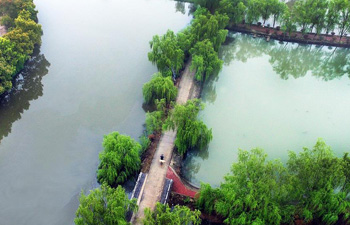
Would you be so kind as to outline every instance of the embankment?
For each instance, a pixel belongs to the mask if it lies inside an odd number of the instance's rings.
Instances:
[[[292,42],[304,44],[310,44],[330,46],[341,47],[350,47],[350,37],[344,37],[340,38],[340,36],[336,35],[321,34],[309,33],[304,34],[301,32],[292,32],[289,36],[289,34],[276,28],[257,26],[259,25],[249,25],[241,24],[239,25],[231,25],[227,27],[228,30],[238,32],[254,35],[254,37],[263,37],[267,39],[267,42],[269,39],[273,39],[281,41]]]

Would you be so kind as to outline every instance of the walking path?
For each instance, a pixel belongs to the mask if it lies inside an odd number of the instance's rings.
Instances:
[[[0,26],[0,37],[7,33],[7,31],[5,26]]]
[[[163,187],[168,169],[171,159],[174,147],[174,143],[176,136],[176,130],[174,131],[167,131],[163,134],[161,138],[157,149],[154,155],[153,159],[148,175],[141,198],[138,211],[134,219],[133,224],[142,224],[142,220],[144,217],[144,209],[149,208],[154,209],[156,204],[160,199],[162,193]],[[190,71],[191,60],[189,60],[183,73],[179,86],[179,90],[176,102],[178,104],[183,104],[187,102],[191,95],[191,91],[194,85],[194,76],[195,72]],[[159,159],[161,154],[163,154],[166,161],[163,165],[160,165]]]

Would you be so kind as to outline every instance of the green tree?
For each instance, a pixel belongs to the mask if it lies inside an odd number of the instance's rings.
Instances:
[[[293,15],[295,15],[295,21],[299,27],[301,27],[302,32],[305,33],[307,32],[307,28],[310,23],[311,23],[307,6],[307,2],[304,0],[300,0],[302,1],[296,1],[293,8]],[[285,19],[287,19],[286,17]]]
[[[319,139],[313,149],[304,148],[304,150],[298,155],[293,152],[289,152],[288,169],[292,176],[294,191],[290,193],[297,202],[297,213],[307,221],[320,218],[323,223],[328,224],[333,224],[339,219],[340,215],[344,214],[344,218],[348,218],[350,210],[350,202],[345,198],[349,193],[341,190],[336,192],[336,189],[343,186],[345,179],[343,165],[340,159],[334,156],[334,154],[329,146],[327,146],[323,140]]]
[[[151,62],[156,65],[159,71],[166,76],[170,76],[177,77],[180,70],[184,64],[184,52],[180,47],[176,36],[172,30],[168,30],[166,34],[162,36],[155,35],[150,43],[150,46],[152,50],[148,53],[148,57]]]
[[[273,8],[272,6],[271,13],[273,17],[273,27],[275,27],[275,22],[278,21],[285,11],[287,7],[285,3],[283,2],[281,2],[277,0],[278,1],[274,1]]]
[[[287,32],[289,37],[290,36],[292,32],[296,31],[296,26],[294,21],[294,16],[290,11],[288,8],[286,8],[281,20],[282,24],[282,29],[286,34]]]
[[[204,83],[210,76],[217,76],[222,66],[223,62],[223,61],[218,58],[218,54],[217,53],[214,49],[212,44],[207,38],[206,40],[197,42],[195,46],[190,50],[190,52],[192,56],[192,61],[191,68],[192,70],[196,70],[196,80]]]
[[[121,225],[125,225],[129,224],[126,220],[126,214],[128,210],[136,210],[137,208],[135,201],[130,201],[125,193],[124,189],[120,185],[115,189],[110,187],[106,184],[103,184],[100,188],[90,191],[89,195],[85,195],[82,191],[80,198],[80,204],[76,212],[76,217],[74,221],[76,225],[114,225],[116,224]]]
[[[175,87],[171,77],[163,77],[161,73],[156,73],[149,82],[145,83],[143,87],[143,93],[144,99],[147,104],[153,104],[156,100],[165,99],[167,103],[171,103],[170,102],[175,100],[177,95],[177,88]]]
[[[199,110],[203,109],[204,105],[197,99],[190,100],[184,105],[176,105],[173,111],[171,111],[169,116],[165,122],[164,129],[170,129],[175,130],[177,127],[177,134],[175,142],[178,152],[182,155],[186,153],[188,149],[194,148],[198,148],[200,149],[208,145],[212,138],[212,133],[211,129],[208,129],[206,125],[201,121],[197,118]]]
[[[198,210],[192,211],[187,207],[186,206],[182,206],[176,205],[173,210],[166,204],[167,205],[165,205],[158,203],[157,204],[155,209],[153,213],[149,208],[145,208],[145,219],[143,220],[143,224],[146,225],[185,225],[190,224],[197,225],[201,224],[201,220],[199,217],[201,213]]]
[[[211,214],[214,212],[215,208],[215,204],[216,204],[218,199],[222,199],[223,197],[221,194],[221,190],[212,188],[209,184],[201,183],[200,187],[200,191],[196,200],[196,204],[199,209],[209,214]]]
[[[192,36],[193,46],[196,42],[205,40],[206,39],[210,40],[212,43],[215,51],[218,51],[221,45],[226,39],[228,31],[224,29],[228,24],[229,16],[220,14],[217,12],[213,15],[209,13],[206,9],[201,8],[195,12],[195,17],[192,21],[190,28],[190,32]]]
[[[159,131],[161,130],[163,123],[165,119],[166,104],[165,99],[161,99],[160,101],[156,100],[157,110],[156,110],[152,112],[147,112],[146,115],[146,122],[145,120],[146,127],[146,131],[147,135],[153,134],[154,132]]]
[[[100,163],[98,167],[97,176],[98,182],[102,184],[102,183],[106,182],[110,186],[114,187],[121,183],[123,183],[132,175],[136,172],[139,171],[141,162],[139,154],[141,150],[141,145],[132,139],[128,136],[122,135],[117,132],[112,132],[104,137],[103,144],[104,149],[99,155]]]
[[[224,14],[228,15],[229,18],[231,23],[236,24],[240,24],[244,20],[247,8],[243,2],[242,0],[221,0],[219,9],[218,9],[220,14]]]
[[[249,0],[247,4],[247,11],[246,20],[248,24],[252,24],[253,22],[257,22],[261,16],[261,11],[260,7],[261,5],[260,0]]]
[[[340,33],[340,37],[339,40],[341,40],[341,39],[345,33],[349,31],[350,27],[350,2],[347,0],[336,0],[335,3],[336,7],[339,8],[339,15],[338,28]]]
[[[238,156],[238,162],[233,164],[231,169],[231,173],[225,177],[225,182],[220,186],[221,190],[222,198],[218,199],[215,205],[216,212],[225,217],[225,223],[230,224],[279,224],[282,222],[290,222],[292,218],[292,208],[287,207],[283,207],[282,201],[288,200],[288,189],[284,181],[289,178],[287,172],[283,165],[280,161],[266,161],[267,155],[260,149],[254,149],[249,152],[240,150]]]
[[[339,20],[339,11],[338,7],[336,3],[337,0],[331,0],[329,1],[329,5],[325,18],[325,31],[327,35],[330,31],[334,31],[334,30]]]

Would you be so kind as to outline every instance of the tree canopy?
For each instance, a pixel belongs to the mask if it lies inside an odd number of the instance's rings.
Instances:
[[[171,78],[172,77],[163,77],[160,73],[156,73],[149,82],[145,83],[143,87],[143,94],[145,102],[149,104],[151,103],[152,104],[157,100],[165,99],[166,103],[170,103],[170,102],[175,100],[177,95],[177,89],[174,84]]]
[[[189,224],[198,225],[201,223],[201,219],[199,218],[200,214],[200,211],[196,210],[195,211],[191,211],[188,207],[184,206],[181,206],[177,205],[172,209],[167,205],[169,204],[164,205],[159,203],[158,202],[155,209],[153,212],[148,208],[145,209],[145,219],[143,220],[143,224],[146,225],[176,225]]]
[[[12,79],[18,72],[22,70],[26,61],[33,52],[35,45],[41,44],[41,38],[42,32],[41,25],[37,24],[36,17],[37,12],[33,3],[32,0],[17,0],[13,1],[5,0],[0,2],[0,13],[3,19],[2,23],[10,28],[8,33],[1,37],[0,38],[0,95],[12,88]],[[7,22],[3,23],[5,19]]]
[[[156,65],[159,71],[165,76],[171,76],[176,77],[183,66],[184,62],[184,53],[179,44],[176,36],[173,31],[169,30],[168,29],[167,33],[162,36],[155,35],[150,43],[150,46],[152,50],[148,53],[148,57],[151,62]]]
[[[267,161],[267,156],[262,149],[254,149],[250,151],[239,150],[237,163],[233,163],[230,174],[225,177],[225,181],[221,184],[220,188],[214,189],[207,184],[202,184],[197,204],[200,209],[210,213],[214,210],[225,219],[225,224],[290,224],[295,217],[300,218],[307,222],[313,221],[319,224],[334,224],[340,221],[345,221],[350,217],[349,182],[349,171],[350,159],[346,153],[343,158],[337,158],[321,138],[312,149],[305,148],[300,154],[290,152],[286,167],[279,160]]]
[[[141,145],[137,142],[128,136],[122,135],[117,132],[112,132],[104,137],[103,144],[104,149],[99,155],[100,163],[98,167],[97,176],[98,182],[102,184],[105,182],[109,185],[113,187],[125,182],[128,178],[140,169],[141,162],[139,154],[141,150]]]
[[[173,111],[171,111],[169,116],[165,122],[164,127],[166,129],[177,129],[177,134],[175,142],[178,152],[182,155],[187,152],[188,149],[194,148],[198,148],[200,149],[208,145],[212,138],[212,133],[211,129],[208,129],[206,125],[201,121],[197,118],[199,111],[205,106],[197,99],[192,100],[188,100],[185,105],[176,105]]]
[[[211,42],[207,39],[206,40],[197,42],[195,46],[190,50],[190,52],[193,58],[192,59],[191,69],[196,71],[196,80],[199,81],[203,82],[213,75],[213,76],[217,76],[222,66],[223,62],[223,61],[219,59],[218,55],[215,51]]]
[[[135,210],[137,207],[135,202],[129,200],[123,188],[119,185],[116,189],[112,188],[106,184],[104,184],[100,187],[92,191],[87,195],[81,192],[80,200],[80,204],[76,212],[76,217],[74,221],[76,225],[114,225],[116,224],[121,225],[125,225],[129,224],[126,220],[126,214],[128,210]]]

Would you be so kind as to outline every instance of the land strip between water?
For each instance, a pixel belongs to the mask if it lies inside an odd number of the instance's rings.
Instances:
[[[154,209],[161,196],[166,176],[171,160],[174,148],[174,144],[176,136],[176,131],[169,130],[162,134],[161,138],[156,151],[153,158],[145,185],[143,191],[139,205],[138,211],[133,220],[133,224],[142,224],[142,220],[144,217],[144,209],[149,208]],[[181,77],[181,80],[179,84],[179,90],[178,95],[176,101],[177,104],[184,104],[191,98],[195,97],[195,94],[193,94],[195,83],[194,79],[195,71],[191,71],[190,68],[192,60],[188,60],[184,71]],[[163,154],[165,158],[165,163],[161,165],[159,161],[160,157]]]
[[[271,39],[282,41],[298,43],[305,44],[310,44],[330,46],[341,47],[350,47],[350,37],[345,36],[340,39],[340,35],[319,34],[311,33],[293,32],[288,34],[281,30],[276,28],[268,27],[264,27],[257,25],[249,25],[241,24],[239,25],[231,25],[227,27],[228,30],[238,32],[250,34],[256,37],[265,37],[268,42]]]

